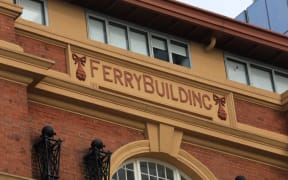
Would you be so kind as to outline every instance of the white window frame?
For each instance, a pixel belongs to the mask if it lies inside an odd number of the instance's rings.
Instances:
[[[161,165],[172,170],[173,171],[174,179],[175,180],[181,180],[181,176],[185,178],[187,180],[193,180],[190,178],[185,174],[181,171],[175,167],[162,161],[157,160],[148,158],[136,158],[138,159],[133,159],[125,162],[118,168],[116,172],[112,175],[111,179],[114,180],[113,177],[118,171],[120,169],[128,164],[133,164],[133,167],[135,180],[141,180],[141,175],[140,162],[143,161],[149,163],[149,162]]]
[[[130,31],[130,29],[132,29],[143,33],[147,35],[147,43],[148,55],[146,55],[154,58],[154,57],[152,45],[152,36],[158,37],[166,40],[167,44],[168,54],[169,58],[169,62],[173,64],[172,54],[171,47],[171,42],[175,42],[181,44],[182,44],[186,47],[187,55],[187,56],[189,60],[189,66],[186,66],[178,65],[183,67],[192,68],[190,48],[190,44],[188,41],[181,38],[178,38],[171,35],[159,32],[137,25],[121,20],[96,12],[90,10],[86,10],[87,33],[87,37],[92,40],[94,41],[96,40],[91,39],[89,35],[89,23],[90,17],[96,19],[98,19],[104,22],[105,22],[106,32],[106,40],[105,44],[110,44],[109,29],[109,23],[118,24],[122,26],[125,26],[127,30],[128,44],[128,48],[127,50],[131,51]],[[162,61],[164,60],[159,59]]]
[[[32,20],[24,18],[26,20],[37,23],[37,24],[41,24],[47,26],[48,26],[48,10],[47,6],[48,8],[47,0],[30,0],[31,1],[39,2],[43,4],[43,8],[42,6],[43,12],[41,12],[43,16],[43,22],[44,20],[43,24],[41,23],[36,22]],[[24,0],[13,0],[14,4],[16,4],[22,6],[23,6],[20,2]],[[25,0],[27,1],[29,1],[27,0]],[[22,7],[24,8],[26,7]]]
[[[273,88],[272,92],[279,93],[281,92],[277,92],[277,84],[275,80],[275,74],[280,74],[284,76],[288,77],[288,72],[287,70],[276,67],[262,63],[252,59],[238,56],[230,53],[225,52],[224,54],[226,73],[227,79],[234,81],[233,79],[229,79],[227,66],[227,62],[230,61],[236,62],[240,63],[245,64],[246,70],[247,81],[247,85],[255,87],[252,83],[252,78],[251,67],[253,67],[262,70],[266,70],[270,72],[271,72],[271,76],[272,90]],[[264,89],[265,90],[269,91],[270,90]]]

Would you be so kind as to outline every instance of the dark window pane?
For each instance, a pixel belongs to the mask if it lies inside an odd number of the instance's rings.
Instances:
[[[150,176],[150,180],[157,180],[157,178],[152,176]]]
[[[167,50],[163,50],[155,48],[153,48],[154,57],[158,59],[159,59],[169,62],[169,56]]]
[[[156,172],[156,167],[155,163],[150,163],[149,161],[148,165],[149,163],[149,174],[152,175],[156,176],[157,175]]]
[[[174,180],[173,171],[171,169],[167,168],[166,169],[167,178],[170,180]]]
[[[156,37],[152,37],[152,44],[154,57],[162,60],[170,62],[169,61],[169,57],[167,45],[167,41],[164,39]]]
[[[165,178],[165,170],[164,166],[157,164],[157,166],[158,176],[161,177]]]
[[[172,57],[173,63],[179,65],[187,67],[190,67],[190,61],[188,57],[188,52],[187,45],[185,45],[185,44],[173,41],[171,41],[171,45]]]
[[[185,56],[183,56],[176,54],[172,53],[173,63],[179,65],[187,67],[190,67],[189,58]]]
[[[148,176],[147,175],[143,175],[142,173],[141,178],[141,180],[149,180]]]
[[[133,171],[129,171],[128,169],[127,174],[127,180],[134,180],[134,172]]]
[[[145,162],[140,162],[140,168],[142,173],[144,173],[148,174],[147,165],[147,163]]]
[[[128,165],[127,163],[126,168],[132,170],[135,168],[133,168],[133,164],[131,163],[129,164]]]
[[[118,172],[119,180],[126,180],[126,175],[125,170],[121,168],[121,170],[120,168]]]

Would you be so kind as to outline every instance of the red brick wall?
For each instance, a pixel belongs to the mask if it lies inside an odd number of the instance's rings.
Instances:
[[[14,43],[16,42],[15,39],[14,23],[14,19],[11,17],[1,14],[0,15],[0,39],[6,41]]]
[[[182,143],[181,147],[188,152],[197,159],[210,169],[215,176],[220,180],[234,180],[237,175],[241,175],[245,176],[247,180],[288,180],[288,172],[281,169],[263,164],[257,163],[257,162],[239,158],[239,157],[226,154],[215,151],[210,150],[184,143]]]
[[[14,19],[11,17],[1,14],[0,15],[0,40],[2,40],[17,44],[19,44],[24,50],[24,52],[29,53],[33,55],[48,59],[55,61],[55,65],[51,68],[53,69],[62,72],[66,73],[67,71],[66,56],[65,49],[60,47],[42,42],[37,40],[22,36],[18,35],[15,35],[14,23]]]
[[[57,137],[60,137],[63,141],[61,160],[61,167],[60,176],[62,180],[83,179],[82,164],[84,155],[87,153],[92,140],[96,138],[101,138],[106,146],[105,149],[113,151],[126,144],[133,141],[143,140],[144,136],[143,132],[124,127],[118,125],[79,115],[46,106],[33,103],[29,103],[29,113],[31,117],[31,137],[36,138],[40,136],[41,128],[46,125],[51,125],[57,133]]]
[[[43,126],[50,125],[55,129],[57,136],[63,140],[63,144],[61,154],[61,166],[60,177],[64,180],[83,179],[82,167],[83,157],[88,151],[91,141],[96,138],[102,139],[107,148],[113,152],[120,147],[130,142],[144,139],[144,134],[142,132],[107,122],[87,117],[31,102],[27,102],[27,95],[25,86],[3,80],[0,80],[0,87],[1,91],[0,102],[0,172],[6,172],[12,174],[28,177],[32,177],[32,171],[35,176],[35,163],[31,160],[33,144],[38,140]]]
[[[30,130],[28,125],[29,121],[28,115],[27,100],[26,87],[18,84],[3,80],[0,80],[0,89],[1,94],[0,99],[0,172],[7,172],[13,174],[17,174],[25,176],[31,176],[31,159],[30,146],[31,148],[30,139]]]
[[[51,68],[53,69],[62,72],[67,73],[66,56],[65,49],[54,45],[49,44],[30,38],[23,36],[17,35],[16,38],[18,43],[24,50],[24,52],[29,53],[33,55],[37,56],[51,60],[55,61],[55,65]]]
[[[254,104],[244,101],[236,99],[235,100],[235,105],[237,117],[238,122],[239,122],[253,126],[259,128],[287,135],[288,133],[288,121],[283,112],[280,112],[269,108]]]

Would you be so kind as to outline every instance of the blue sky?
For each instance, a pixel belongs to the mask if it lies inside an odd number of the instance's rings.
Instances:
[[[237,16],[241,12],[249,6],[253,1],[254,0],[177,0],[179,1],[190,4],[197,7],[211,11],[233,18]]]

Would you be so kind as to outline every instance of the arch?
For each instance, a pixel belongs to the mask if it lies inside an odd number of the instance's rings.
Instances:
[[[187,174],[194,180],[217,180],[214,174],[203,164],[201,162],[185,151],[181,149],[179,150],[178,154],[173,157],[169,154],[160,152],[151,152],[150,147],[149,140],[143,140],[139,141],[132,142],[123,146],[114,152],[111,159],[111,174],[115,173],[118,167],[120,167],[123,162],[129,159],[137,157],[152,157],[170,163]]]

